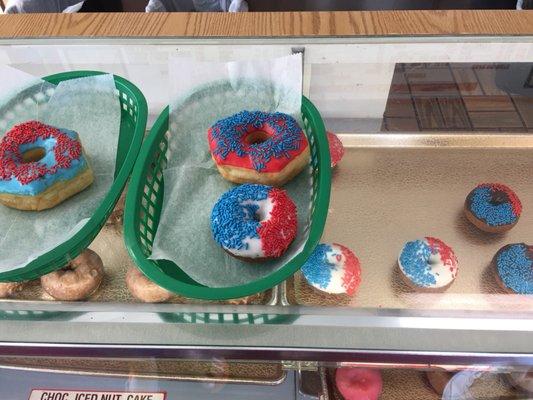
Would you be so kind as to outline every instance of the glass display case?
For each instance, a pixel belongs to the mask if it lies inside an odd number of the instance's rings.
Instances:
[[[503,246],[514,243],[530,244],[525,253],[532,260],[533,230],[533,34],[487,34],[470,25],[466,32],[432,35],[430,27],[423,35],[302,35],[271,37],[175,37],[171,35],[146,37],[69,37],[60,33],[44,38],[2,36],[0,40],[0,64],[39,77],[75,70],[93,70],[116,74],[135,84],[148,100],[148,131],[169,101],[169,57],[176,53],[207,62],[273,58],[295,53],[303,53],[303,93],[318,108],[327,130],[337,133],[345,148],[344,158],[332,171],[330,204],[322,242],[343,244],[354,251],[362,265],[361,285],[352,298],[333,296],[309,286],[301,272],[268,291],[243,299],[213,302],[176,297],[163,304],[138,302],[125,285],[126,270],[135,265],[123,241],[122,218],[114,214],[89,247],[102,257],[106,273],[102,287],[85,302],[54,302],[36,279],[10,298],[0,300],[0,386],[9,399],[71,400],[209,398],[341,399],[380,387],[381,399],[525,399],[533,397],[533,302],[532,292],[511,293],[503,288],[493,257]],[[439,237],[452,247],[458,259],[458,272],[449,288],[430,292],[417,289],[405,282],[397,260],[405,242],[426,237]],[[522,202],[520,221],[506,233],[485,233],[472,224],[464,214],[465,198],[474,187],[491,181],[513,187]],[[342,384],[340,369],[360,372],[363,376],[352,377],[348,389]],[[508,25],[527,26],[527,16],[505,17]],[[519,276],[532,289],[533,267]]]

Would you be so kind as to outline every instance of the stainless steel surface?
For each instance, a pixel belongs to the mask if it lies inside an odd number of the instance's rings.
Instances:
[[[334,172],[329,214],[322,241],[340,243],[354,250],[362,265],[362,283],[356,295],[347,305],[359,308],[374,308],[456,310],[495,310],[512,313],[519,311],[529,312],[533,311],[533,296],[525,296],[504,294],[497,284],[489,264],[497,250],[508,243],[529,242],[533,241],[533,187],[530,182],[533,169],[533,135],[464,135],[442,134],[410,135],[383,134],[378,135],[340,135],[346,147],[345,157]],[[405,242],[426,236],[438,237],[451,246],[459,259],[459,274],[451,287],[444,293],[421,293],[410,289],[402,283],[396,266],[398,255]],[[500,182],[508,185],[518,193],[523,205],[523,213],[517,225],[508,234],[486,234],[473,227],[464,217],[463,209],[464,199],[471,189],[481,182]],[[296,303],[304,305],[338,305],[338,299],[313,289],[297,274],[294,279],[294,292],[289,291]]]

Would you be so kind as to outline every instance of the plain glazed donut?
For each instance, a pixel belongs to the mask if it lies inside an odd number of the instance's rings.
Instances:
[[[297,235],[297,211],[296,206],[284,190],[269,186],[253,184],[246,184],[234,188],[227,192],[220,197],[213,208],[211,216],[211,227],[214,239],[226,252],[233,256],[244,260],[255,261],[280,257],[287,249]]]
[[[56,300],[72,301],[85,299],[95,292],[101,284],[104,274],[103,263],[100,257],[92,250],[87,249],[63,268],[41,277],[41,285],[46,292]]]
[[[126,284],[131,294],[138,300],[148,303],[159,303],[168,301],[173,295],[172,293],[154,283],[145,276],[141,271],[134,267],[128,269],[126,276]]]
[[[12,296],[17,292],[21,291],[24,285],[24,282],[0,282],[0,298],[7,298]]]
[[[281,186],[297,175],[309,164],[310,152],[306,137],[304,133],[294,118],[286,114],[280,113],[269,113],[258,111],[243,111],[223,119],[214,124],[208,131],[208,140],[212,157],[221,175],[227,180],[237,183],[254,183]]]
[[[38,211],[51,208],[55,206],[91,185],[94,179],[93,173],[84,154],[79,137],[76,132],[64,129],[60,129],[35,121],[30,121],[15,126],[3,137],[0,143],[0,203],[15,209]]]

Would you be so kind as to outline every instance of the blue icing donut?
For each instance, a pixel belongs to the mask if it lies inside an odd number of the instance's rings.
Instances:
[[[403,275],[415,286],[426,289],[439,289],[447,286],[452,283],[457,274],[458,268],[458,261],[452,249],[439,239],[431,237],[425,237],[424,239],[407,242],[401,252],[398,260],[398,264]]]
[[[529,246],[523,243],[511,244],[505,246],[498,251],[495,257],[496,268],[500,280],[507,289],[519,294],[533,294],[533,246]]]
[[[297,228],[297,220],[296,207],[284,190],[265,185],[253,184],[245,184],[234,188],[223,194],[218,200],[213,208],[211,216],[211,228],[214,240],[232,255],[245,258],[274,258],[282,255],[296,236]]]
[[[505,230],[516,224],[521,214],[522,208],[521,202],[515,192],[505,185],[496,183],[485,183],[479,185],[470,192],[466,199],[465,206],[468,212],[467,216],[474,224],[480,228],[494,231]]]
[[[16,126],[9,131],[2,139],[0,146],[0,193],[28,196],[34,196],[46,190],[56,182],[70,180],[77,176],[80,172],[89,166],[83,154],[77,133],[70,130],[58,129],[33,120]],[[44,154],[40,160],[25,162],[24,153],[38,148]]]

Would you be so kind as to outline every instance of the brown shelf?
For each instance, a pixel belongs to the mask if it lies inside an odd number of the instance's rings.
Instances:
[[[277,13],[273,12],[257,13],[158,13],[58,14],[31,14],[3,15],[0,27],[0,38],[87,37],[134,37],[139,38],[172,37],[290,37],[298,36],[315,37],[346,36],[350,37],[373,36],[438,35],[529,35],[533,33],[533,11],[485,10],[464,10],[426,11],[372,11],[350,12],[289,12]]]

